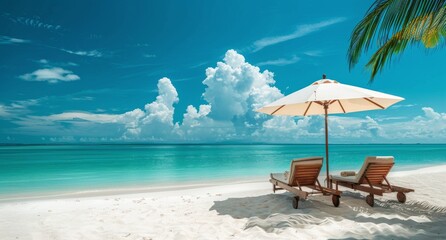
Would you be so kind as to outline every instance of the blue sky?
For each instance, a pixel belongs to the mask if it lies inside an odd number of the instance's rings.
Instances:
[[[304,118],[273,118],[255,113],[253,109],[306,86],[319,79],[323,73],[341,82],[404,97],[406,100],[386,110],[330,116],[330,141],[336,143],[446,143],[446,122],[444,58],[444,48],[429,51],[417,46],[410,48],[380,74],[372,85],[368,83],[370,73],[363,67],[371,54],[366,54],[353,70],[349,71],[346,56],[351,31],[367,10],[373,1],[228,1],[166,1],[39,1],[1,1],[0,6],[0,143],[114,142],[187,143],[218,142],[323,143],[323,119],[317,116]]]

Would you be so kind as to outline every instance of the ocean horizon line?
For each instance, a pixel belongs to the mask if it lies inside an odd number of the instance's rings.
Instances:
[[[130,145],[160,146],[173,145],[185,146],[204,145],[216,146],[217,145],[248,145],[246,146],[253,145],[263,145],[267,146],[272,145],[325,145],[325,143],[263,143],[259,142],[251,143],[241,143],[237,142],[231,143],[143,143],[139,142],[127,143],[123,142],[109,143],[99,143],[93,142],[91,143],[0,143],[0,146],[71,146],[69,145],[76,146],[84,146],[82,145],[88,146],[97,145],[95,146],[102,145],[106,146],[109,145],[123,145],[121,146]],[[446,143],[330,143],[330,145],[446,145]]]

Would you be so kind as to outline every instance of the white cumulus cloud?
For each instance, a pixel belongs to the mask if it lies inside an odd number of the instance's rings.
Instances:
[[[39,69],[31,73],[29,73],[19,76],[19,78],[20,78],[27,81],[45,81],[51,83],[56,83],[60,81],[75,81],[80,79],[80,77],[72,72],[73,71],[68,70],[58,67],[54,67],[50,68],[47,68]]]
[[[43,116],[16,117],[13,122],[19,126],[15,131],[30,134],[37,134],[47,139],[104,142],[113,141],[176,142],[255,142],[278,143],[324,143],[324,116],[296,117],[270,116],[253,111],[283,96],[280,90],[275,85],[274,74],[267,70],[261,71],[259,67],[252,65],[240,54],[233,50],[228,50],[221,62],[217,62],[215,66],[206,69],[206,76],[203,81],[204,89],[202,96],[205,103],[198,106],[189,105],[179,119],[175,120],[175,106],[180,100],[179,94],[169,78],[161,78],[157,84],[157,97],[143,107],[134,109],[120,114],[94,113],[79,111],[73,111]],[[340,143],[372,143],[401,141],[406,143],[415,142],[446,142],[446,113],[437,112],[432,107],[423,107],[421,110],[423,114],[412,118],[379,118],[372,115],[361,117],[353,117],[349,115],[330,115],[328,119],[330,141]],[[36,103],[32,101],[18,101],[7,105],[0,104],[0,117],[9,118],[14,109],[20,113],[21,109]]]
[[[156,139],[162,141],[171,140],[172,132],[176,126],[173,121],[173,115],[175,110],[174,105],[179,101],[178,94],[175,87],[171,83],[170,79],[166,78],[163,78],[159,80],[157,85],[158,89],[158,95],[154,101],[145,105],[144,110],[145,110],[145,114],[138,123],[141,129],[141,136],[148,136],[152,139]]]
[[[206,87],[203,97],[212,107],[211,117],[217,120],[231,120],[234,118],[244,116],[248,118],[253,118],[258,113],[253,113],[252,110],[260,107],[283,96],[277,87],[272,86],[275,82],[273,73],[266,70],[261,72],[259,68],[248,63],[242,55],[233,50],[229,50],[225,55],[223,62],[218,62],[216,68],[208,68],[206,71],[206,79],[202,82]]]
[[[133,136],[138,136],[141,132],[141,130],[139,122],[145,115],[145,113],[140,109],[134,109],[134,110],[127,112],[116,117],[113,121],[124,124],[125,128],[126,129],[124,134],[123,137],[128,138],[135,137]]]
[[[383,124],[382,126],[387,133],[387,138],[391,139],[408,141],[415,142],[446,142],[446,113],[436,112],[433,108],[429,107],[423,107],[422,110],[424,114],[407,121],[397,122],[393,122],[389,124]]]

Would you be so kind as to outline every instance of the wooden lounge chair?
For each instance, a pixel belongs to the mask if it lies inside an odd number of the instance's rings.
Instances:
[[[323,159],[322,157],[312,157],[310,158],[296,159],[292,161],[288,177],[283,173],[271,173],[271,177],[270,181],[273,185],[273,192],[280,189],[284,189],[297,195],[293,199],[293,208],[297,209],[299,200],[300,198],[305,199],[311,194],[321,193],[325,195],[332,195],[333,206],[338,207],[340,203],[340,191],[322,187],[318,179],[319,174],[322,167]],[[312,191],[311,192],[303,190],[304,186]]]
[[[397,192],[397,198],[399,202],[404,203],[406,200],[406,193],[415,191],[414,190],[393,185],[388,181],[387,176],[394,164],[394,158],[392,157],[374,156],[376,157],[367,157],[361,169],[356,175],[345,177],[331,175],[330,179],[336,186],[336,191],[339,185],[349,188],[369,193],[370,194],[366,197],[366,201],[372,208],[374,204],[374,194],[381,196],[385,193]]]

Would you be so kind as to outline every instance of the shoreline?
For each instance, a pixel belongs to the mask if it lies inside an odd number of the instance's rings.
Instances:
[[[166,192],[179,190],[196,189],[229,185],[237,184],[256,183],[264,182],[261,177],[253,177],[245,180],[239,179],[232,179],[228,181],[227,179],[208,181],[205,183],[201,183],[197,181],[177,184],[167,183],[163,183],[156,187],[156,183],[149,186],[126,187],[118,188],[107,188],[87,190],[71,191],[49,191],[48,194],[40,195],[31,194],[26,196],[18,194],[16,195],[5,195],[5,198],[0,194],[0,203],[29,201],[40,200],[62,199],[67,198],[82,198],[106,196],[110,196],[132,194],[150,193],[157,192]],[[269,180],[265,178],[265,181]]]
[[[58,190],[40,193],[18,194],[8,194],[0,195],[0,204],[4,203],[33,201],[72,198],[83,198],[96,197],[115,196],[131,194],[158,193],[182,190],[200,189],[205,188],[223,186],[256,183],[258,184],[265,183],[269,184],[269,176],[251,176],[253,177],[210,180],[205,181],[207,182],[194,181],[176,184],[170,183],[151,184],[147,186],[127,186],[115,188],[108,188],[110,187],[87,190],[58,191]],[[421,165],[411,165],[411,167],[403,170],[390,172],[389,177],[400,177],[428,173],[446,172],[446,164],[440,165],[424,165],[420,168],[414,168]],[[325,172],[321,171],[320,178],[322,184],[325,174]],[[340,171],[334,170],[332,174],[339,174]]]
[[[319,195],[312,196],[305,200],[300,201],[298,209],[293,209],[291,202],[293,195],[283,191],[273,192],[269,181],[229,183],[225,182],[220,185],[190,186],[193,188],[156,188],[149,192],[126,193],[116,192],[110,195],[71,197],[5,202],[0,203],[0,239],[161,239],[290,239],[294,238],[305,239],[442,239],[446,239],[446,193],[440,189],[444,184],[443,178],[446,171],[446,165],[407,171],[394,172],[388,177],[391,184],[413,188],[415,192],[407,194],[407,203],[402,204],[397,201],[394,193],[375,197],[375,207],[370,207],[365,201],[365,193],[343,189],[340,207],[333,207],[330,197]]]

